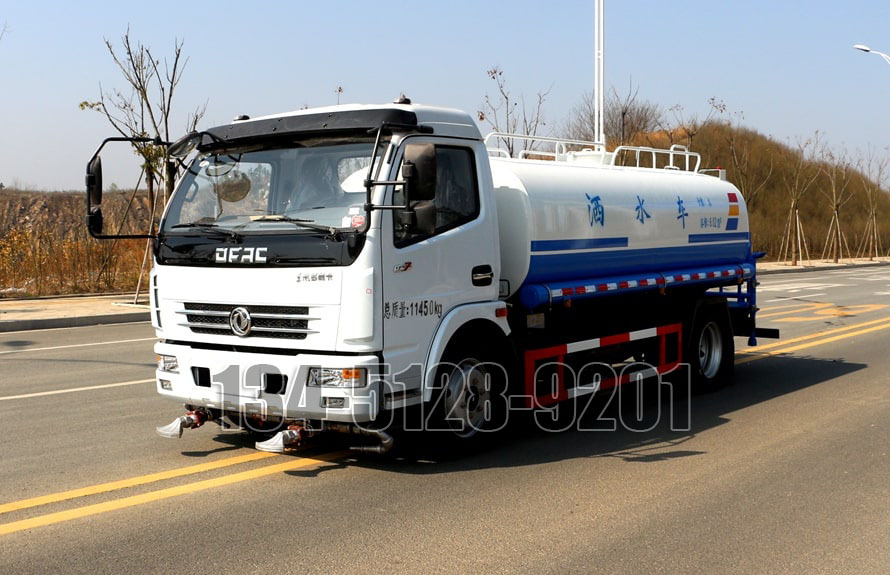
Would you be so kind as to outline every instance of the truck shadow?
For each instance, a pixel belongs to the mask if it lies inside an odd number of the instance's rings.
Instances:
[[[729,423],[731,418],[728,414],[810,387],[828,383],[866,368],[867,365],[815,358],[782,356],[769,358],[737,366],[734,384],[711,393],[686,398],[642,401],[642,409],[622,407],[614,400],[608,403],[602,399],[593,401],[585,415],[579,419],[582,428],[596,427],[611,419],[617,423],[615,430],[579,430],[577,424],[566,431],[552,432],[541,429],[533,417],[523,414],[522,421],[511,423],[506,432],[497,434],[472,451],[432,447],[422,433],[410,433],[394,455],[385,458],[357,457],[349,464],[393,472],[413,474],[433,474],[478,469],[527,466],[576,458],[609,457],[632,463],[651,463],[707,454],[703,451],[684,449],[684,444],[702,432]],[[681,430],[672,430],[671,417],[658,415],[674,412],[674,429],[680,423]],[[631,411],[629,429],[621,424],[628,421],[627,411]],[[683,411],[689,414],[689,421],[683,422]]]

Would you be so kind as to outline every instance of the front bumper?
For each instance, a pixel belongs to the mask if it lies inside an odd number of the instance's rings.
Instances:
[[[373,355],[349,356],[305,353],[291,354],[261,353],[196,349],[187,345],[158,342],[154,349],[157,354],[175,356],[178,360],[178,372],[156,370],[156,387],[161,396],[190,405],[218,409],[228,412],[272,418],[324,420],[351,423],[361,423],[376,420],[381,401],[379,358]],[[365,387],[348,388],[306,385],[308,373],[311,367],[340,368],[365,368],[369,371]]]

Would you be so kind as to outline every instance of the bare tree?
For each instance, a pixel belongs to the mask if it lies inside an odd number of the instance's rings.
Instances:
[[[121,39],[120,51],[106,38],[105,43],[110,55],[126,81],[126,88],[105,92],[100,84],[100,95],[97,101],[84,101],[79,104],[81,109],[98,111],[103,114],[115,130],[125,137],[151,137],[163,141],[171,141],[170,125],[175,90],[181,80],[188,59],[182,56],[183,41],[175,40],[172,58],[160,60],[154,56],[150,48],[131,40],[129,28]],[[158,185],[162,180],[165,184],[163,203],[169,202],[176,176],[176,165],[168,156],[166,146],[149,143],[134,143],[133,147],[142,161],[142,173],[140,180],[144,179],[148,195],[150,215],[148,234],[154,231],[158,203],[157,194]],[[187,116],[186,132],[194,130],[206,110],[206,103]],[[150,241],[146,247],[135,298],[139,295],[143,273],[149,260]],[[138,183],[133,193],[135,197],[139,187]]]
[[[507,86],[503,70],[496,65],[485,72],[489,78],[497,84],[497,95],[493,97],[486,94],[483,101],[482,109],[478,111],[478,119],[488,123],[495,132],[502,132],[532,136],[538,135],[538,130],[546,125],[543,114],[543,106],[551,89],[540,91],[536,94],[535,104],[527,107],[525,98],[521,96],[517,99],[513,98]],[[535,149],[535,142],[511,139],[501,139],[511,157],[513,156],[517,146],[522,150],[527,149],[531,150]]]
[[[8,26],[7,22],[4,21],[2,28],[0,28],[0,40],[2,40],[8,30]]]
[[[870,261],[884,252],[878,230],[878,222],[877,215],[879,200],[887,184],[888,168],[890,161],[890,150],[886,149],[878,156],[873,148],[869,147],[865,154],[861,154],[857,166],[869,213],[864,231],[858,247],[856,257],[860,256],[867,252]]]
[[[741,193],[750,211],[757,196],[765,187],[772,175],[774,167],[774,161],[771,154],[768,159],[768,167],[764,168],[766,164],[763,158],[752,158],[752,141],[755,134],[751,131],[740,126],[745,115],[739,112],[732,115],[735,119],[727,125],[726,140],[729,146],[730,156],[734,176],[732,180]]]
[[[671,145],[681,142],[688,149],[692,149],[695,137],[720,114],[725,113],[726,107],[723,101],[711,96],[708,101],[710,110],[703,120],[696,114],[686,116],[682,105],[677,104],[668,109],[674,121],[668,124],[667,117],[662,117],[659,127],[664,131]]]
[[[181,80],[188,59],[182,56],[183,41],[175,41],[172,58],[160,60],[154,56],[150,48],[131,40],[129,28],[121,39],[121,50],[117,50],[110,40],[104,40],[108,51],[126,81],[126,88],[105,92],[100,83],[100,96],[98,101],[81,101],[80,108],[100,111],[117,132],[126,137],[154,137],[166,142],[171,140],[170,124],[175,90]],[[175,178],[175,165],[166,154],[166,147],[148,144],[132,144],[143,162],[144,178],[152,203],[157,185],[162,178],[166,182],[164,200],[169,200]],[[188,115],[186,131],[193,131],[206,110],[206,103]]]
[[[822,162],[820,168],[828,183],[827,189],[819,189],[830,205],[832,210],[832,217],[822,255],[823,260],[828,253],[836,264],[843,256],[844,248],[849,253],[845,235],[841,229],[839,214],[840,210],[854,195],[854,189],[849,186],[854,174],[852,161],[845,150],[836,153],[825,147],[820,154]]]
[[[605,99],[604,126],[606,140],[612,147],[634,143],[642,136],[656,129],[662,115],[660,106],[638,98],[639,88],[634,86],[631,79],[627,92],[621,96],[613,86]],[[595,110],[596,103],[593,93],[584,93],[581,102],[573,108],[563,130],[566,136],[571,139],[592,141],[596,139]]]
[[[805,252],[809,260],[809,254],[798,209],[800,200],[816,181],[820,174],[819,168],[815,161],[815,156],[820,147],[820,133],[816,131],[813,137],[805,139],[797,138],[794,147],[788,149],[788,157],[785,162],[787,169],[783,174],[783,182],[790,199],[789,215],[786,224],[780,250],[780,259],[785,262],[789,253],[791,258],[791,265],[796,266],[798,261],[798,256],[802,257]]]

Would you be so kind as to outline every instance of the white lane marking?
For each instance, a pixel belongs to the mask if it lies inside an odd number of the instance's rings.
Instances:
[[[120,326],[128,326],[142,324],[150,324],[150,320],[145,320],[143,321],[124,322],[118,323],[93,325],[73,326],[54,328],[47,328],[31,329],[12,331],[8,331],[0,332],[0,336],[4,336],[14,334],[37,331],[41,333],[51,331],[66,330],[92,328],[112,328]]]
[[[790,293],[795,293],[804,290],[816,290],[833,288],[838,287],[847,287],[851,284],[810,283],[804,282],[796,282],[794,283],[790,283],[767,285],[761,285],[758,289],[758,291],[786,291]]]
[[[0,397],[0,401],[30,398],[72,393],[76,392],[127,386],[155,382],[155,378],[148,379],[91,386],[65,389],[9,396],[4,396]]]
[[[808,301],[803,298],[808,298],[828,295],[825,293],[820,293],[810,294],[808,293],[801,296],[793,296],[781,297],[763,302],[761,303],[768,304],[766,303],[784,302],[790,300]]]
[[[156,336],[155,337],[144,338],[114,341],[77,344],[39,348],[34,348],[15,350],[0,351],[0,355],[28,352],[53,350],[102,345],[109,345],[113,344],[137,342],[153,340],[157,340]]]

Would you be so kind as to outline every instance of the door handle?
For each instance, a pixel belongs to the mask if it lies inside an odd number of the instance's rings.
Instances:
[[[491,285],[494,277],[493,271],[490,265],[480,265],[474,267],[471,272],[472,284],[478,287]]]

